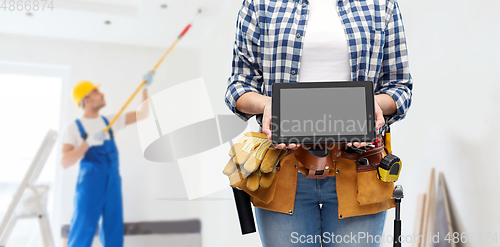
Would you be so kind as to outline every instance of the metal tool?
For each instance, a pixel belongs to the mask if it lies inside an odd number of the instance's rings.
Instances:
[[[400,218],[401,210],[400,211],[401,200],[404,196],[403,189],[402,185],[396,185],[393,194],[393,199],[395,199],[396,205],[396,210],[394,224],[394,239],[393,246],[396,247],[401,247],[400,237],[401,235],[401,227],[402,227]]]
[[[256,228],[253,214],[250,196],[244,191],[238,188],[232,187],[233,193],[235,200],[242,235],[248,234],[256,232]]]

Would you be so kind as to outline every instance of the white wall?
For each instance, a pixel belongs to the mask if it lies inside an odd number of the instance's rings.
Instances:
[[[417,194],[426,192],[431,167],[444,172],[456,225],[455,231],[471,233],[500,232],[500,219],[498,189],[500,185],[498,161],[496,155],[500,151],[499,146],[494,144],[500,135],[497,127],[500,123],[499,113],[497,106],[500,102],[497,93],[500,88],[497,79],[500,51],[496,49],[500,36],[500,30],[497,25],[497,11],[499,4],[494,1],[477,1],[473,2],[444,0],[438,1],[415,1],[401,0],[399,2],[406,31],[411,72],[414,80],[414,96],[411,108],[406,119],[392,127],[393,151],[403,159],[402,174],[398,183],[404,185],[405,193],[402,208],[403,234],[411,236],[413,229],[415,206]],[[469,242],[462,246],[499,246],[491,240],[487,243]]]
[[[403,234],[412,235],[417,194],[425,192],[431,167],[444,172],[458,228],[456,230],[470,232],[500,232],[499,197],[496,189],[500,186],[496,153],[500,150],[496,142],[500,135],[496,127],[500,121],[496,107],[500,103],[496,93],[499,89],[495,74],[499,68],[499,50],[495,48],[500,36],[496,20],[498,3],[491,1],[416,1],[400,0],[400,5],[406,30],[410,66],[414,82],[414,96],[412,106],[405,120],[392,126],[394,153],[401,157],[404,165],[398,184],[403,184],[405,191],[402,208]],[[121,163],[126,221],[167,220],[202,217],[202,237],[204,246],[232,246],[236,241],[244,246],[259,246],[257,234],[241,237],[230,190],[218,193],[210,199],[190,201],[167,199],[185,197],[179,170],[174,164],[152,163],[142,158],[135,125],[117,134]],[[71,121],[80,115],[80,111],[70,99],[69,90],[78,80],[87,79],[103,84],[102,89],[105,93],[108,104],[103,113],[116,112],[139,83],[142,74],[150,68],[164,52],[164,48],[144,47],[40,38],[0,34],[0,60],[18,62],[70,66],[71,74],[66,93],[68,107],[64,121]],[[217,114],[228,113],[223,100],[230,64],[235,18],[241,2],[236,0],[234,5],[223,6],[223,11],[204,17],[213,21],[195,47],[179,47],[158,70],[150,94],[187,80],[203,76],[207,82],[211,101]],[[60,178],[56,187],[61,193],[60,209],[61,219],[57,224],[68,223],[71,216],[73,194],[77,171],[77,165],[65,171],[57,171]],[[393,210],[388,215],[386,234],[392,234]],[[491,244],[468,243],[464,246],[496,246]],[[129,110],[138,105],[140,99],[134,99]]]

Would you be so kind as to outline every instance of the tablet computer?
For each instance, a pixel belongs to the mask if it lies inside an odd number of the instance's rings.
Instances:
[[[275,144],[283,143],[288,144],[292,143],[303,144],[323,144],[357,142],[372,142],[376,140],[373,84],[369,81],[342,81],[340,82],[312,82],[290,83],[273,83],[272,88],[272,117],[271,121],[272,141]]]

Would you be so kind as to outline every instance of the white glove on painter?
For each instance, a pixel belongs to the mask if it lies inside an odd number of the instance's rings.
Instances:
[[[152,82],[154,74],[155,74],[155,71],[151,71],[147,72],[147,73],[143,75],[143,80],[145,80],[146,81],[145,86],[146,87],[150,86]]]
[[[98,132],[87,136],[86,141],[87,144],[89,148],[93,146],[99,146],[103,145],[104,141],[109,134],[102,131],[100,131]]]

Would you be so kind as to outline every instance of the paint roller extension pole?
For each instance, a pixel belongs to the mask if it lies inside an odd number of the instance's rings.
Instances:
[[[104,132],[108,132],[111,127],[122,113],[128,105],[133,99],[144,85],[146,84],[146,80],[143,80],[141,84],[139,86],[123,106],[119,112],[117,113],[113,119],[105,129]],[[189,30],[193,24],[189,23],[175,41],[155,66],[152,72],[156,70],[161,64],[166,57],[182,38]],[[201,10],[199,10],[198,13],[201,13]]]

